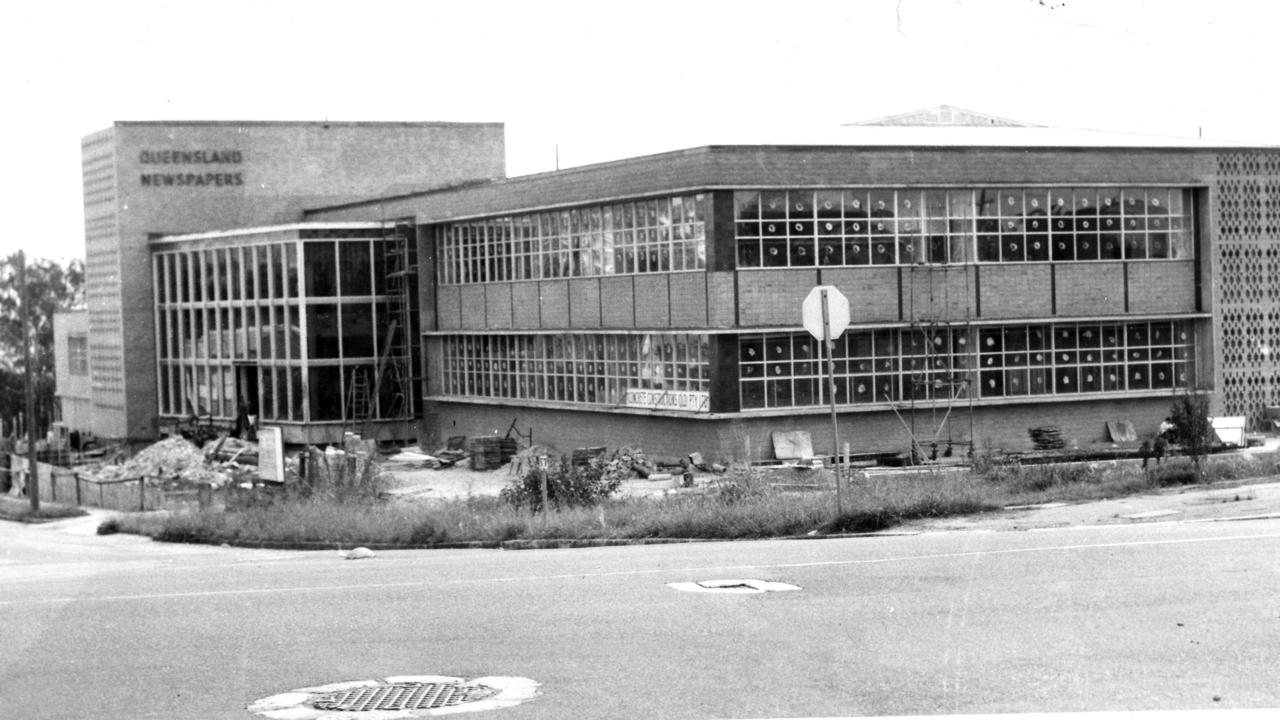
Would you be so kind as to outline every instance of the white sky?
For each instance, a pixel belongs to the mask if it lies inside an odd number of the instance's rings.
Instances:
[[[24,248],[30,257],[84,257],[79,139],[118,120],[504,121],[509,176],[542,171],[565,167],[718,142],[772,142],[802,129],[825,127],[943,104],[1048,125],[1280,144],[1275,82],[1280,60],[1275,33],[1280,5],[1262,0],[796,0],[712,2],[653,0],[611,6],[603,2],[418,2],[386,0],[222,0],[202,3],[119,1],[100,2],[10,2],[0,16],[0,93],[4,101],[0,179],[7,220],[0,255]]]

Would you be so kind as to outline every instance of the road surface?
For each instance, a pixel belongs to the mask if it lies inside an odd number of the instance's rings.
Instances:
[[[1021,532],[944,532],[838,539],[686,544],[541,551],[398,551],[347,561],[334,552],[288,552],[164,545],[129,536],[95,536],[83,521],[78,530],[0,523],[0,719],[250,718],[250,702],[295,688],[396,675],[516,676],[540,682],[540,696],[515,707],[464,716],[479,718],[777,718],[1128,710],[1260,709],[1280,707],[1280,520],[1114,525]],[[755,579],[794,584],[799,591],[756,594],[686,593],[667,584],[718,579]]]

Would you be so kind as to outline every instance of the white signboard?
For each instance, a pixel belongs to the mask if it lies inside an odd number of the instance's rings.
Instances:
[[[624,403],[626,407],[693,412],[709,412],[709,403],[710,393],[703,391],[682,391],[630,388],[626,393]]]
[[[834,286],[816,286],[808,295],[802,304],[802,321],[806,330],[818,340],[833,340],[840,337],[850,321],[849,303],[846,297]]]
[[[261,427],[258,431],[259,457],[259,478],[263,480],[281,482],[285,481],[284,466],[284,445],[282,435],[282,429],[278,427]]]

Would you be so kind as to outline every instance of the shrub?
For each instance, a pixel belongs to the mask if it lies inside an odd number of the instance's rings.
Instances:
[[[616,492],[624,479],[631,477],[638,463],[648,463],[635,449],[623,449],[610,454],[592,458],[583,464],[574,465],[568,456],[549,457],[546,470],[541,472],[532,462],[521,462],[518,478],[501,491],[500,498],[514,507],[522,508],[527,506],[535,512],[542,509],[543,474],[545,473],[547,498],[556,508],[594,505]]]
[[[730,505],[744,502],[757,501],[765,498],[774,492],[772,488],[757,469],[747,464],[735,464],[728,474],[715,480],[716,492],[715,497],[719,502]]]

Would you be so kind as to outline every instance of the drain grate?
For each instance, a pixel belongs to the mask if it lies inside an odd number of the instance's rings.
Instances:
[[[395,683],[397,684],[355,688],[321,696],[311,701],[312,706],[321,710],[358,712],[373,711],[393,711],[443,708],[485,699],[497,694],[498,690],[482,685],[464,685],[449,683]]]
[[[686,582],[668,583],[668,586],[676,590],[687,592],[722,593],[731,594],[754,594],[758,593],[794,591],[802,589],[797,586],[786,583],[768,581],[753,579],[725,579],[721,580],[710,580],[695,582]]]
[[[514,706],[532,699],[538,694],[539,684],[528,678],[490,675],[471,679],[452,676],[416,674],[398,675],[376,679],[352,680],[300,688],[259,699],[245,708],[257,717],[269,720],[333,720],[343,718],[354,720],[386,720],[393,717],[405,720],[432,717],[437,715],[485,711]]]

